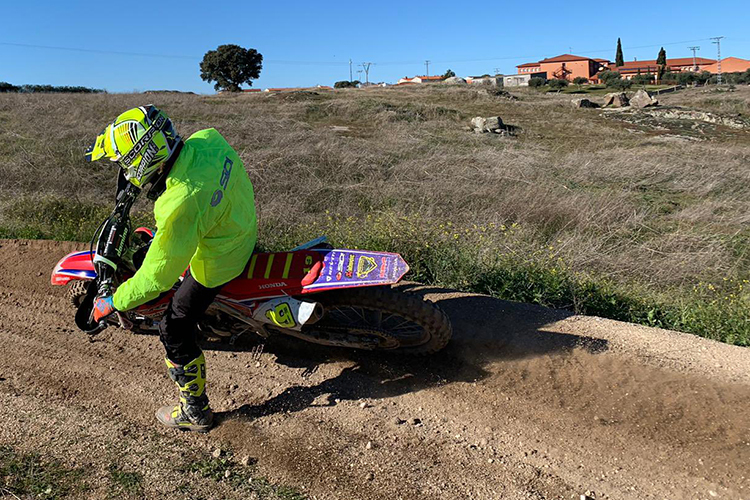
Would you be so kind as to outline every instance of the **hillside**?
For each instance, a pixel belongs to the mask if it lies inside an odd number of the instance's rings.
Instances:
[[[151,101],[167,110],[184,136],[204,127],[217,127],[238,150],[255,184],[263,247],[280,249],[325,232],[336,244],[400,251],[412,265],[411,280],[584,313],[682,330],[741,345],[750,343],[748,295],[748,169],[750,131],[698,120],[664,118],[571,108],[571,95],[542,94],[528,89],[513,91],[513,100],[477,88],[413,87],[407,88],[209,96],[164,94],[88,95],[2,95],[0,103],[0,236],[86,241],[111,202],[115,172],[110,166],[85,164],[81,153],[104,125],[124,109]],[[662,103],[729,117],[749,113],[750,87],[741,86],[734,90],[694,89],[661,96]],[[517,129],[514,138],[468,132],[469,121],[473,116],[498,116]],[[141,219],[148,222],[150,206],[141,204]]]

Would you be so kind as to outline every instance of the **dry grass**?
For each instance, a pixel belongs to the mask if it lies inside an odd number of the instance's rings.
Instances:
[[[476,89],[443,87],[349,90],[328,93],[264,94],[232,96],[150,95],[38,95],[8,94],[0,96],[0,201],[0,227],[9,225],[12,212],[19,199],[36,200],[41,196],[66,197],[84,203],[110,203],[115,171],[108,166],[83,163],[82,151],[108,121],[125,109],[150,102],[165,109],[185,136],[201,128],[216,127],[239,152],[255,185],[262,232],[268,241],[279,241],[270,231],[284,232],[296,227],[311,228],[328,213],[363,218],[370,214],[419,215],[424,222],[458,227],[516,225],[511,252],[549,251],[569,268],[656,290],[687,289],[697,283],[748,278],[748,240],[750,132],[711,125],[696,137],[685,124],[663,123],[657,127],[625,123],[602,115],[599,111],[570,109],[568,96],[516,90],[518,101],[495,97]],[[747,112],[750,88],[742,87],[733,92],[690,90],[661,97],[662,102],[718,112]],[[515,138],[473,134],[466,129],[470,117],[498,115],[521,130]]]

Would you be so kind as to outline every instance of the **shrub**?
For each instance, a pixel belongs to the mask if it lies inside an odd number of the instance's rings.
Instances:
[[[581,77],[577,77],[573,79],[573,82],[574,84],[579,86],[587,84],[589,80],[587,79],[589,78]]]
[[[745,72],[725,73],[722,74],[722,79],[723,83],[732,84],[746,84],[750,83],[750,70]]]
[[[539,88],[543,86],[547,83],[547,80],[543,78],[539,77],[532,77],[529,81],[528,83],[529,87],[535,88]]]
[[[677,84],[680,73],[675,73],[667,71],[660,75],[659,82],[661,84]]]
[[[638,85],[646,85],[650,84],[654,81],[655,75],[648,73],[650,74],[641,74],[634,76],[631,80],[632,83]]]
[[[696,77],[696,81],[700,84],[705,84],[711,79],[712,75],[710,72],[706,71],[702,71],[702,72],[697,74]]]
[[[621,80],[621,76],[619,72],[606,70],[599,74],[599,78],[601,82],[603,82],[606,86],[610,86],[609,82],[617,80]]]
[[[19,89],[20,88],[7,82],[0,82],[0,92],[18,92]]]
[[[607,83],[607,87],[619,90],[627,90],[632,86],[633,82],[630,80],[619,79],[615,79]]]
[[[339,81],[335,82],[334,87],[334,88],[338,89],[343,88],[354,88],[356,87],[361,83],[357,80],[351,81],[347,81],[345,80],[343,81]]]
[[[548,81],[549,86],[553,90],[560,90],[568,86],[569,82],[567,80],[563,79],[553,79]]]
[[[80,86],[63,86],[41,85],[31,85],[27,84],[18,86],[5,82],[0,82],[0,92],[34,93],[105,93],[105,90],[101,89],[97,89]]]
[[[697,78],[696,73],[685,71],[686,72],[681,72],[676,75],[676,81],[681,85],[689,85],[694,84]]]

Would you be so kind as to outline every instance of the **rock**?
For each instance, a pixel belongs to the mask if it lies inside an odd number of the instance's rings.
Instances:
[[[498,88],[494,87],[491,87],[478,90],[478,93],[492,97],[501,98],[511,100],[518,100],[518,97],[505,90]]]
[[[222,455],[222,451],[220,448],[216,448],[212,453],[212,456],[215,458],[220,458]]]
[[[476,133],[488,133],[488,132],[500,134],[502,135],[507,134],[507,128],[500,117],[489,117],[485,118],[481,117],[476,117],[471,120],[472,129]]]
[[[370,472],[368,472],[365,477],[366,479],[366,480],[370,481],[374,480],[375,476],[374,473]]]
[[[585,98],[578,98],[580,99],[575,99],[571,101],[574,108],[599,108],[599,105]]]
[[[630,106],[640,109],[654,106],[658,105],[658,100],[652,97],[646,90],[640,89],[634,95],[630,100]]]
[[[441,83],[448,85],[464,85],[467,83],[465,79],[457,76],[453,76],[448,78],[442,81],[444,82]]]
[[[361,402],[359,405],[359,406],[361,409],[365,409],[369,407],[368,403],[366,402]]]
[[[246,455],[244,456],[243,456],[240,462],[242,466],[248,466],[252,464],[252,460],[250,456]]]
[[[499,87],[503,85],[503,79],[499,77],[492,77],[486,76],[488,77],[475,78],[471,79],[468,83],[472,85],[478,85],[495,87]]]
[[[625,107],[629,105],[629,100],[627,96],[624,92],[616,92],[614,93],[610,93],[605,95],[604,102],[603,106],[611,106],[617,108],[621,107]]]
[[[398,417],[396,417],[393,419],[393,423],[397,425],[400,425],[405,423],[405,420],[402,419]]]
[[[656,118],[687,120],[692,120],[726,126],[732,128],[739,129],[750,128],[750,120],[740,116],[736,116],[720,115],[702,111],[677,108],[660,108],[644,110],[644,113]]]
[[[409,419],[409,423],[412,425],[420,425],[422,422],[420,418],[419,418],[414,417]]]
[[[372,449],[373,445],[371,441],[368,441],[365,447],[368,450]]]
[[[226,478],[229,478],[231,476],[231,472],[230,470],[226,470],[224,474],[225,479]]]

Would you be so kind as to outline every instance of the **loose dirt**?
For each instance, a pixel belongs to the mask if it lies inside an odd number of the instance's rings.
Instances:
[[[64,288],[49,285],[50,270],[63,254],[86,245],[59,242],[0,240],[0,399],[0,443],[42,452],[89,471],[87,498],[106,498],[113,493],[105,478],[112,462],[142,473],[144,498],[162,498],[176,493],[193,498],[238,498],[228,481],[216,481],[174,467],[188,456],[209,456],[216,447],[258,460],[254,470],[276,483],[295,486],[312,499],[419,499],[576,498],[588,491],[598,499],[750,498],[750,351],[687,335],[411,284],[402,286],[441,305],[454,324],[454,341],[438,356],[417,360],[321,348],[291,339],[270,339],[260,352],[259,339],[247,338],[236,345],[206,344],[210,395],[221,424],[208,435],[178,434],[158,426],[152,411],[177,396],[164,371],[161,346],[155,336],[138,336],[112,327],[92,341],[76,330]]]

